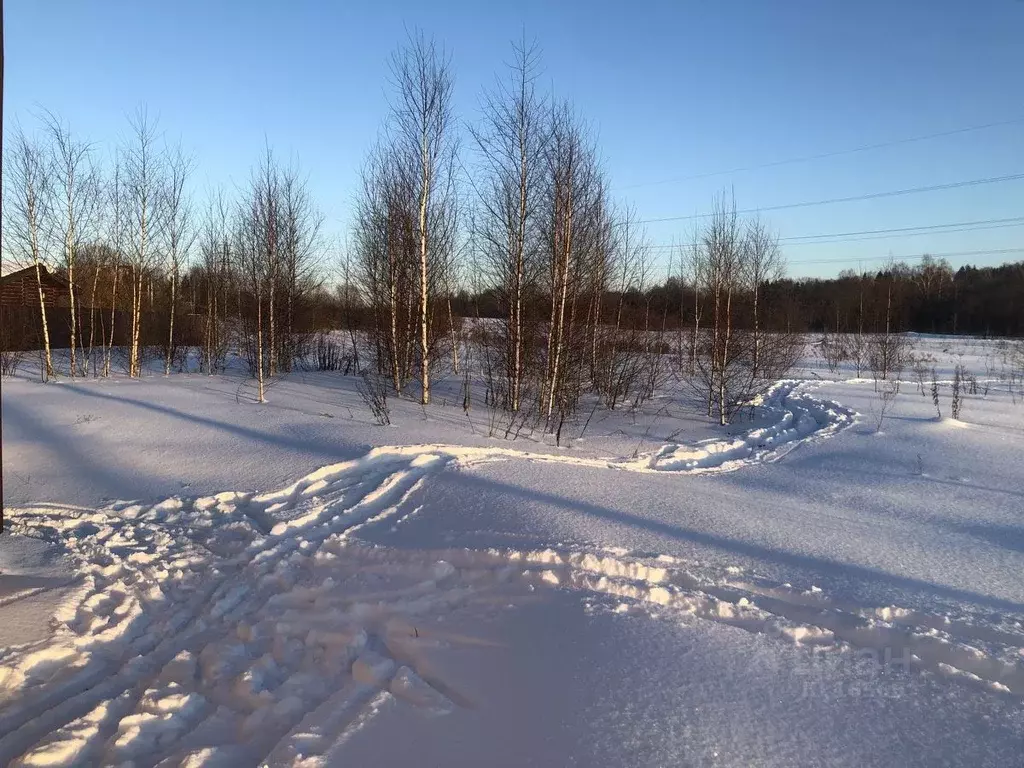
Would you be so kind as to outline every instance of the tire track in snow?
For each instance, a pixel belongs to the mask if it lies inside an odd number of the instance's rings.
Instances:
[[[653,560],[550,551],[515,553],[516,558],[536,566],[553,565],[542,573],[542,580],[555,584],[661,607],[755,632],[781,637],[797,644],[852,649],[894,666],[902,663],[992,691],[1024,698],[1024,621],[1016,621],[1015,631],[999,630],[896,607],[872,608],[830,599],[819,590],[799,591],[785,585],[755,587],[731,577],[717,580],[696,577],[685,568],[676,567],[674,558],[661,556]]]
[[[1004,617],[1013,627],[1001,629],[893,606],[876,608],[830,598],[817,588],[801,591],[787,585],[758,581],[740,573],[697,575],[685,561],[669,555],[638,556],[620,550],[597,549],[589,550],[460,549],[423,551],[414,556],[426,562],[448,562],[470,580],[488,578],[498,583],[513,578],[537,586],[551,586],[622,601],[619,606],[695,617],[778,638],[800,645],[868,652],[886,663],[908,662],[912,666],[995,692],[1024,697],[1024,617]],[[394,555],[387,549],[371,550],[362,557],[386,561]]]
[[[252,507],[287,507],[327,475],[333,484],[342,486],[326,504],[309,491],[308,511],[300,517],[277,525],[266,538],[257,535],[241,554],[217,564],[205,589],[185,609],[183,621],[154,626],[138,643],[131,637],[129,654],[97,664],[87,654],[81,673],[40,688],[0,712],[0,761],[6,763],[49,734],[88,714],[96,706],[132,690],[131,697],[139,700],[162,669],[183,651],[209,645],[229,634],[236,621],[260,611],[281,585],[263,583],[274,574],[274,568],[294,555],[309,556],[331,535],[389,514],[417,488],[425,471],[442,466],[432,457],[416,456],[402,469],[391,459],[358,460],[314,479],[300,488],[254,498],[221,494],[216,505],[203,500],[192,507],[239,513],[230,525],[252,518]],[[131,537],[137,527],[113,516],[104,521],[100,514],[86,516],[84,522],[122,549],[135,549],[117,565],[122,567],[141,551]],[[77,510],[64,516],[47,509],[36,516],[37,529],[78,530],[84,517]],[[361,490],[353,504],[342,503],[352,475],[369,477],[357,480],[354,486]],[[86,541],[79,552],[84,564],[97,557],[97,546]],[[136,568],[124,568],[121,584],[128,593],[136,580]],[[29,680],[40,665],[31,657],[21,671]],[[170,632],[154,643],[159,628]],[[157,505],[141,512],[143,517],[162,506]],[[38,755],[49,762],[52,749]],[[157,574],[156,581],[167,580],[166,571]],[[156,520],[146,531],[160,530]],[[86,633],[84,640],[95,639],[96,633]],[[56,653],[59,660],[64,650],[57,648]],[[69,541],[78,542],[80,537],[70,536]],[[81,649],[81,637],[75,639]]]
[[[694,447],[672,445],[633,459],[600,459],[506,449],[437,445],[377,448],[359,459],[322,468],[279,491],[258,495],[228,492],[190,502],[175,498],[151,506],[119,503],[99,512],[48,505],[16,512],[18,524],[66,541],[92,582],[84,597],[65,618],[66,629],[51,645],[5,661],[7,701],[0,709],[0,763],[23,757],[24,764],[135,760],[139,765],[171,760],[207,722],[234,722],[236,737],[250,745],[234,755],[246,762],[305,749],[333,749],[329,733],[311,741],[293,729],[332,698],[333,692],[378,656],[385,672],[346,707],[345,728],[370,716],[374,694],[384,690],[415,705],[449,710],[461,697],[440,678],[423,677],[402,661],[414,658],[407,617],[421,611],[448,611],[510,584],[553,585],[659,603],[669,587],[568,565],[568,561],[537,570],[531,556],[488,553],[459,569],[429,553],[425,559],[392,553],[382,567],[388,578],[412,579],[413,584],[372,593],[340,593],[331,576],[319,582],[309,576],[322,570],[351,578],[344,560],[366,563],[374,554],[350,540],[362,528],[419,511],[402,509],[428,478],[448,467],[516,459],[639,472],[699,472],[732,470],[752,462],[779,459],[783,445],[833,434],[853,421],[854,413],[836,404],[816,402],[791,382],[780,382],[761,405],[778,419],[735,440],[706,442]],[[352,615],[370,598],[381,608],[378,615]],[[167,673],[175,665],[194,670],[189,675]],[[723,609],[693,612],[721,619]],[[283,609],[280,620],[268,620],[266,613]],[[743,605],[713,597],[721,605]],[[327,731],[343,727],[336,719]]]

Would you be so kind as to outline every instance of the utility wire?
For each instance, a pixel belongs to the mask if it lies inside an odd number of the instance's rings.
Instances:
[[[872,193],[862,195],[813,201],[809,201],[746,209],[734,211],[737,214],[751,214],[772,211],[835,204],[915,194],[1020,180],[1024,178],[1024,173],[982,178],[942,184]],[[699,219],[713,217],[714,213],[664,217],[642,220],[636,223],[642,224]]]
[[[847,258],[834,258],[788,261],[787,264],[823,264],[842,263],[856,261],[887,261],[891,259],[895,262],[913,260],[921,260],[927,257],[937,258],[949,258],[975,256],[1004,255],[1014,253],[1024,253],[1024,248],[1011,248],[965,251],[898,256],[887,255],[853,259]]]
[[[979,231],[1024,226],[1024,216],[1015,218],[995,219],[922,226],[835,233],[825,233],[813,235],[794,236],[779,238],[779,242],[795,246],[820,245],[899,237],[914,236],[927,234],[942,235],[953,233]],[[692,249],[694,245],[687,243],[665,243],[648,246],[651,250],[674,249]]]
[[[937,230],[952,228],[959,228],[980,229],[988,228],[982,225],[1004,225],[1010,223],[1024,222],[1024,216],[999,219],[980,220],[942,224],[859,231],[813,235],[792,236],[781,239],[788,241],[805,240],[827,238],[839,238],[853,236]],[[952,231],[961,231],[960,229],[956,229]]]
[[[817,240],[789,242],[785,243],[788,247],[800,246],[804,247],[808,246],[851,243],[926,235],[942,235],[969,232],[976,232],[1019,227],[1024,226],[1024,222],[1014,224],[1010,223],[980,227],[967,227],[929,232],[925,231],[901,233],[888,235],[877,235],[831,240]]]
[[[834,258],[791,260],[786,261],[786,266],[801,265],[838,264],[857,262],[885,262],[891,260],[895,262],[918,261],[928,257],[937,259],[976,256],[1006,255],[1016,253],[1024,253],[1024,247],[1010,248],[983,250],[942,252],[895,256],[891,254],[867,257],[847,258]],[[659,271],[668,271],[670,265],[660,266]]]
[[[1024,122],[1024,117],[1009,120],[1001,121],[890,141],[871,144],[858,147],[780,160],[726,170],[676,177],[648,182],[644,182],[618,187],[619,191],[707,178],[770,168],[791,164],[806,162],[912,143],[1020,123]]]

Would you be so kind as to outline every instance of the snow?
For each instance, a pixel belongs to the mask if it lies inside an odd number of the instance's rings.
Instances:
[[[5,537],[0,551],[0,648],[28,645],[49,633],[50,619],[58,610],[62,601],[75,590],[77,582],[70,564],[62,559],[62,548],[58,545],[36,537]]]
[[[0,764],[25,765],[713,765],[718,766],[1013,765],[1024,742],[1024,403],[998,370],[1006,351],[991,341],[917,337],[916,352],[934,357],[946,416],[952,367],[967,364],[982,388],[966,396],[960,422],[936,418],[933,402],[909,379],[883,415],[874,383],[840,370],[835,381],[813,356],[727,429],[707,424],[671,384],[642,413],[606,412],[561,445],[543,434],[512,441],[486,435],[476,411],[467,418],[453,394],[425,412],[408,401],[393,402],[393,428],[374,425],[350,381],[335,374],[305,374],[275,383],[265,406],[246,401],[238,377],[178,376],[41,385],[23,378],[3,387],[8,517],[14,532],[0,539]]]

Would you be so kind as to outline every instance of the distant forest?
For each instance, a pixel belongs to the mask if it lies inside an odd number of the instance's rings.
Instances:
[[[887,298],[892,291],[892,330],[924,333],[1024,337],[1024,261],[989,267],[964,266],[954,271],[946,260],[926,256],[915,266],[899,263],[874,272],[860,274],[847,270],[832,278],[783,278],[764,285],[764,306],[773,308],[767,319],[770,329],[802,332],[874,333],[884,331]],[[630,314],[642,314],[649,303],[651,313],[659,320],[664,313],[669,328],[693,325],[695,300],[692,283],[672,275],[663,285],[652,288],[646,295],[633,290],[626,293],[624,302]],[[500,317],[502,311],[496,291],[486,290],[477,295],[459,293],[457,311],[465,316]],[[738,312],[740,328],[749,313]],[[618,301],[611,293],[609,301]]]

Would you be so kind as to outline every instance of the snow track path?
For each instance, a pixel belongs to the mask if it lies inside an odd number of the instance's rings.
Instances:
[[[378,448],[355,460],[322,468],[279,491],[259,495],[231,492],[193,500],[174,498],[153,505],[119,502],[97,510],[45,505],[11,511],[22,533],[63,542],[79,564],[80,592],[57,616],[61,628],[50,641],[14,650],[0,657],[0,765],[120,764],[149,765],[315,765],[338,750],[389,698],[438,716],[473,706],[472,697],[431,662],[432,650],[487,645],[488,640],[445,629],[445,616],[484,616],[541,589],[577,591],[601,610],[687,617],[722,623],[821,651],[870,653],[880,660],[1013,697],[1024,697],[1024,624],[1019,617],[938,616],[891,606],[862,606],[831,599],[817,589],[802,591],[733,569],[717,574],[674,557],[603,549],[486,549],[406,550],[368,544],[357,536],[367,526],[394,526],[420,511],[416,497],[429,479],[447,468],[514,459],[639,472],[699,472],[732,470],[754,461],[775,461],[800,442],[834,434],[856,418],[850,409],[816,400],[794,382],[781,382],[763,403],[775,422],[732,440],[666,446],[653,453],[624,460],[441,445]]]

